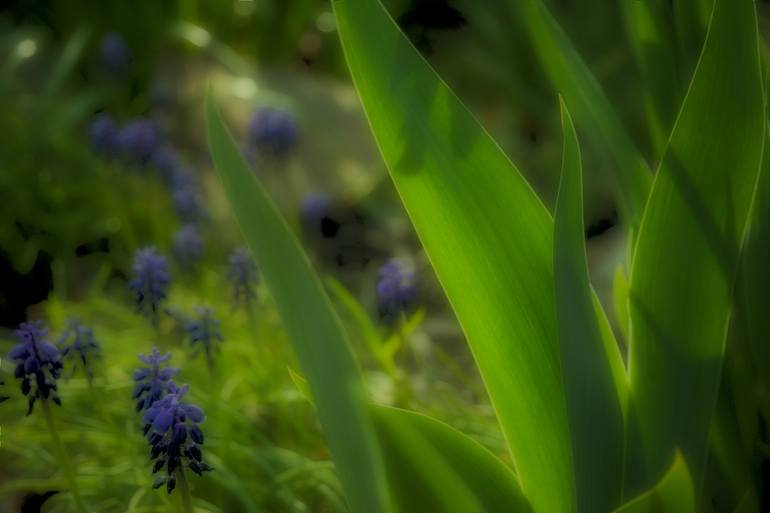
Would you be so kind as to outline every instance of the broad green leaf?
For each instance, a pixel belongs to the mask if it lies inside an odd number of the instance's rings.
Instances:
[[[515,462],[522,488],[537,512],[571,511],[574,487],[570,443],[558,355],[552,263],[552,222],[548,212],[512,163],[400,31],[378,0],[337,0],[333,2],[339,32],[351,74],[392,179],[468,339]]]
[[[691,477],[686,463],[679,452],[677,452],[673,464],[661,480],[651,489],[632,500],[615,511],[615,513],[695,513],[695,494]]]
[[[584,233],[581,153],[572,120],[562,101],[562,120],[564,144],[561,179],[554,218],[554,274],[561,363],[572,444],[574,471],[576,482],[576,512],[609,511],[620,503],[621,498],[624,445],[624,422],[618,393],[600,330],[589,280]]]
[[[562,96],[576,120],[579,127],[592,137],[596,138],[600,148],[605,148],[615,162],[614,180],[621,209],[626,222],[633,228],[638,227],[650,187],[652,177],[647,164],[620,120],[598,82],[558,23],[541,0],[507,0],[509,6],[521,16],[540,60],[555,87]]]
[[[343,329],[317,276],[312,269],[306,255],[268,195],[244,160],[241,153],[224,125],[210,94],[207,100],[208,135],[215,166],[219,173],[225,192],[247,242],[259,264],[293,346],[313,397],[324,433],[352,511],[356,513],[387,512],[382,464],[365,401],[365,393],[358,367],[352,355]]]
[[[421,414],[387,407],[373,406],[373,417],[381,445],[394,504],[398,513],[421,513],[430,512],[453,513],[523,513],[533,511],[523,495],[513,472],[494,455],[482,446],[462,433],[439,421]]]
[[[655,180],[637,240],[630,281],[631,342],[629,359],[634,421],[629,425],[634,431],[629,442],[628,485],[632,491],[647,486],[662,473],[676,446],[681,448],[698,491],[702,482],[708,430],[717,396],[738,256],[757,180],[764,143],[764,100],[758,54],[756,13],[753,0],[717,0],[705,46]]]

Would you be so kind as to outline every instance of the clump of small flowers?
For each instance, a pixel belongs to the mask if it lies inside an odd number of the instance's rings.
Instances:
[[[147,247],[138,250],[135,254],[132,270],[133,278],[129,283],[129,287],[136,297],[137,308],[139,312],[150,317],[155,325],[160,306],[167,296],[167,289],[171,279],[166,258],[158,253],[154,247]]]
[[[148,367],[141,367],[135,370],[133,374],[133,379],[136,384],[133,393],[133,399],[136,400],[136,411],[139,412],[147,409],[164,396],[173,386],[172,378],[179,372],[178,368],[165,366],[166,362],[171,358],[171,353],[162,354],[154,347],[149,355],[139,355],[138,358]]]
[[[248,308],[252,301],[256,300],[257,296],[256,288],[259,282],[259,278],[257,266],[250,252],[247,248],[243,247],[237,249],[230,254],[228,261],[229,266],[227,277],[233,288],[233,296],[234,304],[236,308],[242,305]]]
[[[9,359],[16,362],[14,376],[21,381],[21,393],[28,398],[28,416],[33,410],[35,401],[51,399],[56,405],[62,405],[58,395],[57,384],[62,368],[59,350],[47,340],[48,330],[42,321],[21,323],[15,334],[20,342],[9,351]]]
[[[213,310],[207,307],[197,307],[196,312],[197,318],[187,322],[185,329],[188,334],[190,345],[192,349],[192,356],[195,357],[203,350],[209,367],[213,367],[214,359],[214,354],[221,348],[219,347],[224,338],[220,329],[220,321],[215,318]]]
[[[82,366],[89,382],[93,382],[93,372],[92,361],[101,357],[99,342],[95,339],[92,328],[82,324],[76,319],[71,319],[58,341],[58,345],[61,349],[61,354],[64,359],[68,359],[73,361],[73,369]]]
[[[182,227],[174,234],[172,248],[172,253],[181,266],[189,269],[200,260],[203,250],[203,243],[196,225],[188,224]]]
[[[139,166],[143,166],[147,165],[157,149],[160,147],[161,137],[160,131],[154,121],[142,118],[137,118],[126,124],[119,132],[117,136],[117,145],[119,150],[122,155],[128,162]]]
[[[159,488],[165,484],[168,493],[172,492],[176,485],[178,477],[183,480],[185,467],[198,475],[213,469],[203,459],[201,447],[204,441],[204,437],[199,425],[206,418],[203,412],[198,406],[184,402],[184,397],[188,391],[188,384],[178,388],[172,381],[169,387],[169,392],[146,410],[143,416],[144,429],[150,446],[150,458],[154,460],[152,471],[155,475],[165,469],[165,475],[158,476],[153,483],[153,488]]]
[[[295,146],[298,136],[297,124],[293,116],[288,112],[270,107],[261,107],[254,113],[248,127],[249,142],[257,149],[281,157],[285,156]]]
[[[94,116],[89,127],[89,135],[92,149],[94,153],[102,157],[111,158],[115,156],[118,151],[118,141],[119,127],[113,118],[109,115],[105,113],[100,113]]]
[[[391,259],[378,270],[378,278],[376,286],[376,293],[379,313],[383,319],[392,320],[400,313],[407,311],[411,307],[416,295],[416,275],[414,269],[408,262],[398,259]]]
[[[101,64],[109,73],[117,75],[123,74],[126,70],[130,62],[131,56],[127,43],[121,35],[115,32],[110,32],[104,36],[101,44],[100,55]]]

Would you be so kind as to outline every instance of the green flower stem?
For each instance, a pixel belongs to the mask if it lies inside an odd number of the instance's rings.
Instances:
[[[81,513],[89,513],[80,495],[72,466],[67,452],[58,434],[48,400],[43,399],[40,403],[45,418],[60,461],[60,463],[70,487],[70,491],[72,495],[78,512]]]
[[[184,473],[184,471],[181,467],[176,470],[177,480],[177,486],[180,495],[183,513],[194,513],[191,494],[189,486]]]

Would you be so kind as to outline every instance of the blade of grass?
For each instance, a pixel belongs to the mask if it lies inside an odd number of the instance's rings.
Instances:
[[[351,509],[355,513],[387,512],[381,461],[370,419],[366,410],[364,389],[358,367],[352,355],[343,329],[317,276],[312,269],[306,255],[268,195],[248,166],[225,126],[209,93],[207,100],[207,119],[209,140],[214,161],[230,204],[246,240],[262,270],[313,396],[321,424]]]
[[[497,457],[472,439],[436,419],[409,411],[379,406],[372,406],[373,417],[383,452],[394,504],[398,513],[420,513],[431,512],[454,513],[498,513],[503,511],[513,513],[532,512],[531,508],[522,494],[515,476]]]
[[[686,464],[680,453],[677,452],[673,463],[661,480],[651,489],[616,510],[615,513],[695,513],[695,497],[692,480]]]
[[[572,444],[574,471],[576,478],[576,511],[609,511],[621,502],[624,443],[624,422],[616,386],[600,330],[589,280],[584,233],[582,170],[580,149],[573,122],[562,100],[561,108],[564,144],[561,178],[554,218],[554,276],[561,363]],[[612,350],[619,352],[616,345]]]
[[[537,512],[571,511],[574,487],[570,443],[558,356],[552,262],[552,218],[512,163],[409,42],[378,0],[337,0],[333,3],[342,44],[351,73],[372,129],[399,194],[463,328],[482,375],[516,465],[523,490]]]
[[[507,4],[514,14],[522,18],[536,52],[550,79],[574,115],[578,125],[585,133],[597,138],[598,147],[606,149],[615,163],[613,179],[621,211],[627,224],[633,228],[637,228],[645,205],[652,178],[649,168],[609,101],[598,82],[566,34],[541,0],[507,0]]]
[[[654,183],[637,241],[630,280],[631,341],[629,362],[635,421],[629,425],[635,431],[629,440],[628,484],[633,491],[645,488],[664,471],[676,447],[680,447],[698,491],[703,479],[708,429],[713,415],[721,371],[736,268],[759,171],[764,141],[764,99],[759,61],[756,11],[752,0],[717,0],[707,40]]]

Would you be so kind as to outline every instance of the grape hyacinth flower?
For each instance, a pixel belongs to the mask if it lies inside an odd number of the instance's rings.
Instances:
[[[76,319],[71,319],[67,327],[60,338],[57,345],[61,348],[62,357],[74,360],[73,369],[77,367],[79,361],[83,368],[89,383],[93,382],[93,369],[90,363],[95,359],[100,358],[100,346],[99,341],[95,340],[92,328],[82,324]],[[71,338],[71,343],[67,343]]]
[[[259,281],[258,270],[255,262],[250,252],[246,247],[236,249],[228,258],[229,269],[227,275],[228,280],[232,283],[233,289],[234,307],[242,305],[248,309],[250,304],[257,298],[256,287]]]
[[[33,410],[35,401],[39,399],[44,401],[50,398],[56,405],[62,405],[58,395],[57,384],[62,368],[59,350],[47,340],[48,330],[42,321],[21,323],[15,333],[20,342],[9,351],[9,359],[17,363],[14,373],[15,377],[21,381],[21,391],[28,399],[28,416]]]
[[[182,267],[189,269],[200,260],[203,250],[203,244],[196,225],[188,224],[180,228],[174,235],[173,239],[172,252],[175,258]]]
[[[193,351],[192,356],[196,357],[202,350],[205,354],[209,369],[213,368],[214,362],[214,353],[220,349],[220,344],[224,339],[220,329],[220,321],[215,318],[213,310],[207,307],[198,307],[196,310],[197,318],[189,321],[185,327],[189,337],[190,345]]]
[[[146,410],[143,417],[144,430],[151,448],[150,457],[154,461],[152,471],[155,475],[166,467],[166,475],[159,475],[153,482],[153,488],[159,488],[165,484],[169,494],[173,491],[178,481],[185,479],[184,472],[185,467],[200,476],[204,472],[212,470],[211,466],[204,462],[200,446],[204,443],[204,437],[199,425],[205,418],[203,411],[198,406],[187,403],[183,400],[188,390],[188,384],[181,387],[172,384],[169,393]]]
[[[177,154],[170,146],[161,146],[155,150],[150,159],[149,165],[156,171],[163,182],[168,185],[171,185],[175,179],[176,175],[181,170],[181,163]]]
[[[382,319],[393,320],[399,313],[407,311],[411,305],[416,295],[416,278],[414,268],[408,263],[398,259],[391,259],[379,269],[376,291],[379,312]]]
[[[293,116],[288,112],[270,107],[261,107],[254,113],[248,127],[249,143],[259,150],[268,152],[278,157],[284,157],[295,146],[298,136],[297,124]]]
[[[129,162],[139,166],[144,166],[148,164],[155,151],[160,147],[160,132],[156,124],[151,120],[142,118],[138,118],[130,122],[121,129],[117,136],[117,144],[120,152]]]
[[[95,154],[107,158],[111,158],[115,156],[118,150],[118,139],[119,129],[113,118],[109,114],[101,113],[94,116],[89,127],[89,135],[92,149]]]
[[[172,379],[180,370],[175,367],[169,367],[164,365],[171,357],[170,352],[163,355],[154,347],[149,355],[139,355],[138,358],[149,367],[142,367],[135,370],[133,374],[133,379],[136,383],[133,393],[133,397],[136,401],[136,412],[146,410],[159,400],[175,386]]]
[[[203,208],[200,199],[201,194],[199,185],[192,173],[180,167],[173,176],[169,186],[175,211],[184,222],[193,222],[203,217]]]
[[[153,324],[157,324],[157,317],[160,306],[167,296],[167,289],[170,282],[170,276],[166,258],[158,253],[154,247],[147,247],[136,251],[132,268],[134,277],[129,283],[129,288],[136,296],[137,308],[140,313],[151,317]]]
[[[115,32],[110,32],[104,36],[101,44],[100,55],[101,65],[110,73],[116,75],[121,75],[126,71],[131,59],[130,51],[124,38],[119,34]]]
[[[301,219],[306,225],[315,227],[319,226],[324,217],[328,215],[330,208],[330,200],[325,194],[317,193],[310,193],[303,200],[301,208]]]

